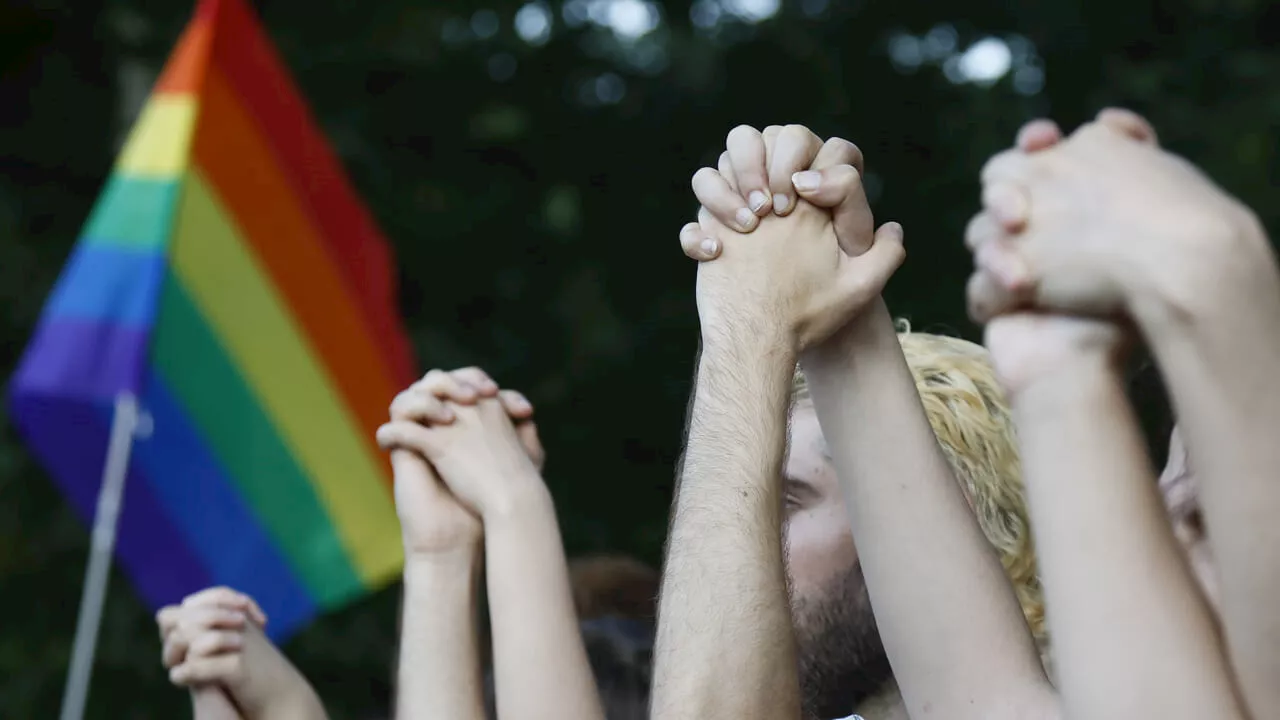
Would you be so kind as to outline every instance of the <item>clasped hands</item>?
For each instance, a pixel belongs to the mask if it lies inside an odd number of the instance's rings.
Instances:
[[[704,342],[761,342],[793,353],[803,351],[832,335],[874,300],[905,257],[901,226],[889,222],[876,231],[862,184],[863,155],[855,145],[837,137],[824,142],[802,125],[768,126],[762,132],[745,125],[730,131],[717,168],[703,168],[693,176],[692,187],[702,207],[697,222],[687,224],[681,232],[681,243],[686,255],[701,262],[698,270],[697,300]]]
[[[1011,394],[1068,360],[1090,359],[1113,365],[1122,359],[1132,321],[1147,331],[1187,319],[1226,288],[1246,283],[1272,265],[1264,234],[1251,212],[1182,158],[1160,149],[1152,126],[1131,111],[1108,109],[1067,137],[1051,122],[1039,120],[1022,127],[1013,148],[994,156],[982,170],[982,208],[965,231],[975,266],[966,293],[972,319],[987,325],[987,346]],[[679,236],[685,255],[699,261],[697,299],[705,343],[741,336],[781,344],[798,352],[827,338],[873,301],[905,257],[901,225],[886,222],[877,231],[862,186],[863,156],[855,145],[839,138],[823,141],[802,125],[756,129],[742,125],[730,132],[716,168],[701,168],[692,179],[693,190],[701,206],[697,221],[684,226]]]

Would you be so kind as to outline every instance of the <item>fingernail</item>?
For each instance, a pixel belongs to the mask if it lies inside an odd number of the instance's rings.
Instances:
[[[758,212],[768,201],[768,197],[763,191],[756,190],[749,193],[748,199],[749,207],[752,212]]]
[[[798,191],[805,192],[809,192],[817,190],[821,184],[821,173],[814,171],[804,171],[793,174],[792,179],[793,185]]]
[[[708,238],[703,240],[700,245],[700,249],[709,256],[714,256],[718,251],[718,243],[712,239]]]
[[[792,203],[789,196],[780,194],[774,196],[774,211],[779,214],[786,212]]]
[[[740,208],[736,213],[735,217],[741,230],[749,230],[753,228],[757,221],[757,217],[752,211],[747,208]]]

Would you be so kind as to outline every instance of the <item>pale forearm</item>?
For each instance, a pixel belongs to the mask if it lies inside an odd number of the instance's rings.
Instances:
[[[1255,717],[1280,717],[1280,614],[1275,609],[1280,590],[1280,502],[1280,446],[1274,435],[1280,424],[1280,396],[1275,377],[1280,362],[1280,289],[1273,260],[1267,251],[1251,262],[1234,262],[1211,284],[1187,313],[1174,317],[1167,313],[1138,317],[1166,380],[1201,491],[1201,504],[1219,575],[1223,625],[1242,692]]]
[[[677,493],[661,593],[652,704],[654,719],[706,718],[779,720],[798,716],[800,707],[794,642],[782,561],[779,475],[784,451],[786,418],[794,356],[780,344],[746,343],[740,345],[708,343],[700,363],[683,465]]]
[[[1060,685],[1069,718],[1237,718],[1233,692],[1212,621],[1177,551],[1133,415],[1117,373],[1101,358],[1078,363],[1054,377],[1043,378],[1020,392],[1014,401],[1037,548],[1049,610],[1049,621]]]
[[[404,601],[396,696],[396,717],[400,720],[424,720],[430,718],[455,718],[459,720],[484,720],[484,711],[476,626],[477,596],[477,555],[469,552],[466,557],[438,560],[407,561],[404,576]]]
[[[566,720],[601,720],[603,716],[599,695],[580,634],[568,577],[567,565],[551,497],[539,479],[533,478],[528,490],[501,515],[485,515],[488,596],[493,639],[494,671],[497,707],[501,720],[561,719]]]
[[[191,697],[194,720],[242,720],[242,716],[229,696],[221,686],[206,686],[191,689]]]
[[[1057,705],[1041,667],[1036,648],[1006,576],[974,517],[932,431],[888,311],[881,300],[836,337],[806,355],[802,361],[845,496],[855,540],[880,632],[908,708],[922,717],[930,707],[956,718],[1052,717]]]

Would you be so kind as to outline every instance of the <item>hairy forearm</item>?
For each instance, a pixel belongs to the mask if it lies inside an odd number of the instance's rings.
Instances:
[[[1275,609],[1280,590],[1280,486],[1280,446],[1274,432],[1280,425],[1280,394],[1275,377],[1280,358],[1280,280],[1260,228],[1256,237],[1239,248],[1224,248],[1232,257],[1215,259],[1223,274],[1206,283],[1205,292],[1185,305],[1186,313],[1138,317],[1166,380],[1201,491],[1201,504],[1219,575],[1223,626],[1242,693],[1255,717],[1280,717],[1280,615]]]
[[[1022,449],[1022,459],[1047,601],[1057,672],[1069,718],[1237,718],[1232,687],[1211,617],[1179,555],[1144,450],[1143,442],[1118,374],[1101,358],[1087,358],[1020,391],[1013,401]]]
[[[1014,593],[972,513],[931,428],[887,308],[879,301],[838,335],[802,358],[817,410],[843,488],[855,540],[881,636],[910,713],[923,717],[929,708],[955,718],[1053,717],[1057,706]]]
[[[404,600],[396,696],[396,717],[400,720],[416,720],[430,718],[455,718],[459,720],[484,720],[484,707],[476,631],[478,552],[468,552],[449,558],[407,561],[404,576]]]
[[[780,477],[794,355],[782,344],[755,338],[738,342],[708,342],[701,357],[692,406],[686,447],[673,513],[660,599],[652,716],[659,720],[685,718],[738,720],[795,718],[800,712],[795,646],[782,559]]]
[[[536,476],[518,501],[500,516],[485,515],[488,594],[493,640],[497,710],[502,720],[560,719],[567,720],[603,720],[599,695],[582,641],[570,587],[566,560],[551,497]]]

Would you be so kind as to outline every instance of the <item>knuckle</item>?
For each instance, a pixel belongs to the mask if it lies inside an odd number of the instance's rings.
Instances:
[[[731,144],[745,140],[749,140],[760,135],[759,131],[755,128],[746,124],[740,124],[731,129],[726,136],[726,143]]]

